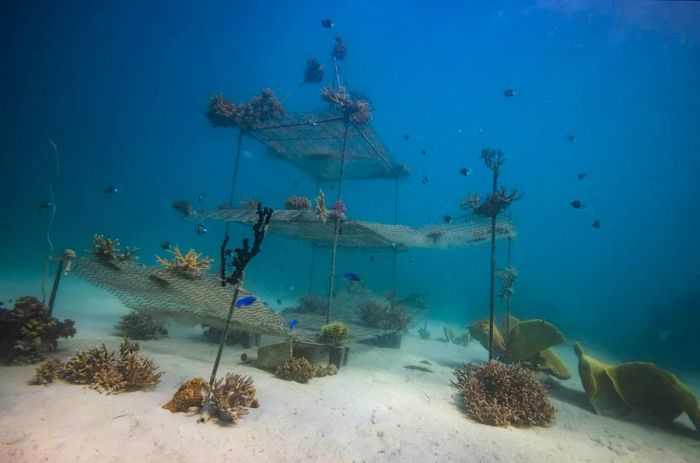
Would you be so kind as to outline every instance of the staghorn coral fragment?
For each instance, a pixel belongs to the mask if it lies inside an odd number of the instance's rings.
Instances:
[[[213,95],[210,99],[209,107],[206,112],[206,115],[213,127],[238,127],[244,130],[248,130],[259,124],[282,117],[284,113],[281,103],[274,95],[271,89],[266,88],[262,90],[260,95],[252,98],[246,103],[237,104],[225,99],[222,95],[218,94]]]
[[[115,364],[114,353],[110,353],[104,343],[99,346],[92,347],[85,351],[78,351],[75,356],[65,363],[63,374],[63,379],[69,382],[77,384],[91,384],[95,382],[95,375],[100,371],[109,368]]]
[[[138,248],[130,248],[128,247],[122,252],[120,248],[120,244],[118,239],[109,239],[100,234],[94,234],[92,242],[92,253],[97,259],[99,261],[105,264],[113,264],[119,262],[123,262],[137,259],[135,254],[138,250]]]
[[[201,253],[197,253],[194,249],[189,249],[187,253],[183,255],[177,245],[172,249],[166,251],[171,253],[173,257],[169,261],[156,255],[158,262],[162,265],[164,269],[176,275],[191,278],[200,276],[202,272],[208,270],[211,266],[213,259],[206,257],[202,258]]]
[[[315,368],[313,364],[305,358],[301,357],[293,357],[289,358],[275,370],[275,375],[282,379],[295,381],[301,383],[309,383],[307,382],[315,376]]]
[[[320,95],[323,100],[330,104],[341,113],[349,120],[356,123],[364,123],[371,120],[371,108],[368,101],[361,99],[353,99],[343,86],[340,86],[338,91],[331,86],[326,86],[321,90]]]
[[[227,373],[225,379],[221,378],[215,381],[213,386],[204,385],[209,397],[205,402],[203,409],[206,413],[216,416],[220,420],[226,422],[234,422],[248,413],[248,408],[259,408],[259,402],[255,396],[256,392],[253,379],[250,376]]]
[[[171,400],[166,404],[161,407],[174,413],[183,412],[187,412],[192,407],[201,407],[203,404],[206,397],[206,384],[204,379],[199,377],[188,380],[182,384]]]
[[[479,423],[506,427],[510,425],[520,426],[547,425],[553,422],[556,411],[550,402],[543,385],[537,380],[532,372],[519,364],[506,365],[495,360],[480,366],[467,364],[453,372],[456,379],[451,385],[458,389],[468,416]]]
[[[147,314],[135,311],[131,311],[121,317],[115,328],[116,333],[120,336],[138,340],[149,340],[158,339],[167,335],[168,333],[166,329],[154,322],[151,316]]]
[[[327,221],[329,216],[328,211],[325,206],[325,194],[323,190],[319,190],[319,194],[316,198],[316,213],[320,221],[325,224]]]
[[[63,363],[56,359],[47,359],[40,364],[36,369],[35,377],[29,383],[33,385],[45,385],[53,382],[61,377],[63,367]]]

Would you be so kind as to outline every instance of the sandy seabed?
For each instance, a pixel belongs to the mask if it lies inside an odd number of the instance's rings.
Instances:
[[[239,361],[241,351],[254,355],[254,351],[230,346],[225,351],[220,372],[248,374],[254,378],[261,405],[236,424],[224,427],[214,422],[197,423],[197,414],[173,414],[161,408],[184,380],[197,376],[209,377],[216,346],[199,341],[196,329],[174,327],[169,338],[141,342],[142,352],[153,357],[165,373],[160,384],[151,391],[106,395],[81,386],[61,382],[46,386],[29,386],[36,366],[0,367],[0,462],[293,462],[660,462],[700,462],[700,441],[684,415],[670,429],[598,416],[590,411],[577,374],[550,390],[557,413],[555,424],[545,428],[497,428],[474,423],[460,410],[455,390],[449,386],[453,369],[466,361],[483,361],[487,353],[476,342],[465,348],[435,340],[423,341],[413,332],[405,336],[401,350],[352,346],[349,364],[336,376],[314,379],[308,384],[289,383]],[[121,342],[109,329],[126,309],[107,294],[75,281],[62,288],[61,303],[72,310],[55,316],[76,318],[78,333],[74,338],[62,341],[55,357],[65,359],[79,349],[104,342],[113,350]],[[570,344],[556,349],[575,373],[577,362]],[[430,361],[433,374],[403,368],[406,364],[420,365],[420,360]],[[434,335],[442,332],[442,324],[429,327]]]

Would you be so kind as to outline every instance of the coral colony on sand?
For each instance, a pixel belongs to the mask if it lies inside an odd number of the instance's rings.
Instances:
[[[467,200],[462,202],[462,207],[466,209],[471,209],[477,216],[487,217],[491,219],[491,255],[490,278],[489,345],[489,360],[493,359],[493,332],[495,317],[495,302],[494,298],[495,284],[494,278],[495,270],[495,261],[496,241],[495,237],[497,216],[515,201],[521,198],[515,190],[509,195],[504,188],[498,191],[498,179],[501,168],[505,162],[505,156],[501,150],[496,150],[484,148],[481,153],[481,157],[485,164],[492,172],[492,191],[482,203],[478,196],[470,193]]]
[[[275,370],[275,375],[282,379],[294,381],[301,383],[307,383],[316,375],[316,368],[308,359],[301,357],[290,357]]]
[[[30,296],[18,298],[12,309],[0,308],[0,363],[7,364],[26,364],[35,363],[43,359],[46,353],[55,352],[58,347],[58,339],[71,337],[76,333],[73,320],[67,319],[61,321],[49,315],[47,307],[34,297]]]
[[[119,322],[115,326],[115,330],[118,335],[126,338],[138,340],[150,340],[162,338],[168,334],[167,330],[159,324],[155,323],[150,315],[135,311],[131,311],[121,317]]]

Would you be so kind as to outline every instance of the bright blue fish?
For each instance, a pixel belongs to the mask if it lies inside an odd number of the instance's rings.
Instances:
[[[295,319],[291,321],[289,327],[291,328],[289,329],[294,329],[297,325],[299,320]]]
[[[237,308],[251,306],[256,300],[257,299],[253,296],[248,296],[238,299],[238,300],[235,305]]]
[[[348,272],[343,276],[347,279],[351,281],[359,282],[360,281],[360,277],[356,274],[352,272]]]

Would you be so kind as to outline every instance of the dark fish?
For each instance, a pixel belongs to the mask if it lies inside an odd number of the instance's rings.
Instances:
[[[282,300],[278,298],[276,301],[278,305],[281,305],[282,304]]]
[[[290,323],[289,327],[291,328],[289,329],[293,329],[298,325],[298,321],[297,319],[293,319]]]
[[[449,224],[452,223],[452,217],[449,215],[444,215],[443,218],[444,221]]]
[[[233,251],[230,249],[226,249],[224,253],[226,257],[229,257],[233,255]]]
[[[321,24],[324,28],[329,29],[334,27],[334,24],[331,19],[323,19],[321,22]]]
[[[424,176],[422,180],[422,184],[424,185],[428,185],[427,184],[429,180],[430,179],[426,176]]]
[[[374,256],[370,256],[369,258],[369,262],[375,262],[375,260]]]
[[[161,249],[165,250],[169,250],[171,249],[171,245],[170,244],[168,240],[161,242],[160,245]]]
[[[199,235],[203,235],[203,234],[207,233],[207,231],[206,227],[202,224],[198,224],[195,228],[195,232]]]
[[[576,136],[572,134],[567,134],[566,136],[567,140],[571,142],[575,142],[576,140]]]
[[[581,209],[583,205],[582,205],[581,201],[577,200],[573,200],[569,202],[571,206],[576,209]]]
[[[411,135],[407,133],[403,135],[403,136],[405,140],[409,140],[411,136]]]
[[[359,282],[360,281],[360,277],[356,274],[352,272],[348,272],[344,274],[344,278],[345,278],[351,281]]]
[[[577,175],[577,179],[580,180],[584,180],[582,179],[586,178],[587,174],[583,172]]]
[[[504,90],[503,95],[508,98],[510,98],[516,96],[516,92],[511,88],[506,88],[508,89]]]
[[[43,200],[37,204],[37,209],[40,213],[41,212],[45,209],[49,209],[53,207],[53,203],[51,201],[47,200]]]
[[[597,229],[600,228],[601,224],[599,220],[596,220],[592,222],[592,226]]]
[[[120,191],[119,190],[116,186],[109,184],[111,185],[108,185],[103,188],[103,192],[107,194],[116,194]]]
[[[248,296],[238,299],[235,305],[237,308],[246,307],[252,305],[256,300],[257,299],[253,296]]]
[[[464,167],[459,170],[459,173],[464,176],[469,176],[471,172],[471,169],[469,168]]]
[[[0,301],[0,306],[4,305],[4,302],[2,301]]]
[[[422,149],[421,152],[422,155],[426,155],[427,153],[428,152],[424,149]]]
[[[198,202],[202,202],[203,201],[203,197],[204,196],[200,195],[198,197]]]

